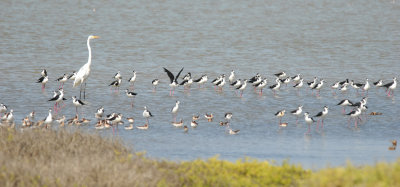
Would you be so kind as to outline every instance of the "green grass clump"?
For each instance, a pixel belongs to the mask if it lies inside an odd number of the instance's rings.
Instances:
[[[78,131],[29,129],[22,132],[6,128],[0,128],[0,186],[400,186],[400,159],[394,163],[378,163],[373,166],[366,166],[356,167],[349,164],[344,167],[328,168],[315,171],[306,170],[299,166],[284,162],[280,165],[272,164],[266,161],[260,161],[249,158],[241,159],[235,162],[224,161],[214,157],[207,160],[199,160],[178,162],[162,161],[145,158],[142,153],[135,153],[117,140],[107,139],[95,134],[82,133]]]

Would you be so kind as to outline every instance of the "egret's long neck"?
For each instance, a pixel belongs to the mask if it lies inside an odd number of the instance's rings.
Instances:
[[[89,52],[88,61],[87,63],[90,67],[91,63],[91,58],[92,60],[91,51],[90,42],[90,38],[88,38],[87,42],[88,52]]]

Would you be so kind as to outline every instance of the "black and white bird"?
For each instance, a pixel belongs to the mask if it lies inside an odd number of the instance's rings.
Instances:
[[[267,83],[267,78],[264,78],[261,82],[255,85],[254,85],[256,89],[260,89],[259,95],[261,96],[263,92],[263,88],[266,87]]]
[[[348,106],[353,106],[353,101],[352,103],[349,99],[345,99],[341,101],[336,105],[338,105],[343,106],[343,110],[342,111],[343,115],[345,112],[345,107]]]
[[[318,129],[320,120],[321,122],[321,128],[323,128],[324,123],[323,123],[325,118],[329,111],[327,106],[324,106],[324,107],[323,111],[320,112],[316,115],[313,117],[319,118],[317,122],[317,131]]]
[[[100,119],[101,119],[104,113],[104,107],[102,106],[99,108],[98,108],[95,114],[95,118]]]
[[[296,75],[290,78],[295,82],[299,82],[301,78],[301,74],[298,74]]]
[[[306,83],[308,84],[310,89],[312,89],[314,86],[315,88],[315,86],[317,83],[317,77],[314,77],[313,81],[309,82]]]
[[[291,111],[291,114],[296,116],[296,124],[298,124],[298,120],[299,116],[303,113],[302,112],[303,105],[301,105],[295,110]]]
[[[242,97],[244,89],[245,89],[247,85],[247,81],[249,80],[245,79],[244,78],[243,84],[242,84],[235,89],[239,90],[241,92],[240,97]]]
[[[153,87],[153,91],[156,91],[156,88],[159,83],[159,79],[154,79],[152,82]]]
[[[207,75],[203,74],[200,78],[193,81],[194,82],[198,83],[199,87],[199,88],[203,85],[208,81],[208,79]]]
[[[144,106],[144,110],[142,116],[143,114],[144,119],[145,117],[148,125],[149,124],[149,120],[147,120],[151,117],[153,117],[153,116],[149,110],[148,110],[146,106]]]
[[[129,84],[132,86],[133,89],[134,85],[134,84],[136,80],[137,74],[136,76],[136,71],[133,70],[133,76],[128,79]]]
[[[121,84],[122,80],[123,79],[118,78],[120,79],[115,80],[109,84],[109,86],[113,86],[115,88],[115,92],[119,91],[119,88]],[[112,91],[112,88],[111,89]]]
[[[54,108],[54,109],[56,112],[57,113],[61,107],[59,105],[60,102],[67,99],[64,98],[64,91],[61,87],[58,92],[59,93],[57,93],[50,99],[47,101],[55,101]]]
[[[256,75],[248,80],[249,83],[253,83],[256,82],[260,77],[261,79],[261,76],[258,72]]]
[[[282,118],[285,114],[285,110],[281,110],[277,112],[276,111],[275,116],[279,118],[279,126],[281,124],[281,120]]]
[[[37,83],[41,83],[42,85],[42,91],[44,91],[46,83],[48,82],[48,76],[47,75],[45,76],[41,76],[37,81]]]
[[[171,109],[171,112],[173,115],[174,122],[176,122],[177,113],[179,109],[179,107],[180,101],[176,101],[176,102],[175,106]]]
[[[342,84],[344,85],[340,88],[339,89],[342,93],[346,92],[348,90],[347,86],[349,85],[347,84]]]
[[[134,101],[133,100],[134,96],[138,95],[137,94],[137,93],[129,91],[129,89],[126,89],[126,93],[127,97],[131,98],[131,107],[133,107],[133,103]]]
[[[222,89],[226,82],[225,79],[225,74],[222,74],[222,79],[218,82],[215,84],[219,89],[221,92],[222,90]]]
[[[273,89],[274,95],[275,97],[276,95],[276,90],[280,90],[279,89],[281,85],[281,83],[278,77],[276,80],[277,83],[273,85],[272,85],[269,87],[272,91]]]
[[[121,74],[119,70],[114,76],[113,78],[116,79],[121,79],[121,77],[122,79]]]
[[[298,83],[293,86],[295,88],[297,88],[297,94],[299,94],[299,89],[303,86],[304,82],[303,78],[301,78]]]
[[[396,89],[397,85],[397,79],[398,78],[394,77],[392,82],[388,83],[382,86],[386,88],[386,91],[389,98],[391,94],[389,93],[392,93],[392,97],[394,93],[392,92]]]
[[[85,103],[80,100],[75,97],[77,96],[73,96],[72,98],[72,102],[73,104],[76,108],[76,115],[78,115],[78,107],[80,107],[87,104],[85,104]]]
[[[0,119],[2,115],[3,114],[8,110],[8,107],[2,103],[0,105]]]
[[[311,89],[314,90],[314,89],[318,91],[318,93],[316,93],[316,96],[318,94],[319,97],[320,93],[320,90],[324,84],[325,81],[323,79]]]
[[[232,86],[236,88],[240,86],[242,83],[241,84],[241,79],[237,79],[237,80],[229,84]]]
[[[190,74],[188,74],[190,75],[179,84],[182,85],[183,85],[185,90],[186,92],[186,90],[190,90],[190,87],[193,82],[193,80]]]
[[[311,124],[312,124],[316,121],[311,117],[309,117],[309,113],[307,112],[306,112],[304,114],[305,123],[306,122],[308,126],[308,132],[307,130],[306,134],[310,134],[311,129],[310,128]]]
[[[76,71],[72,71],[74,72],[68,76],[69,81],[70,80],[74,80],[77,74]]]
[[[232,83],[235,78],[235,72],[236,71],[232,70],[229,77],[228,76],[229,83]]]
[[[170,96],[174,96],[173,95],[175,89],[179,84],[177,80],[178,80],[179,76],[183,70],[184,69],[183,67],[175,77],[168,69],[164,68],[163,68],[164,70],[167,74],[170,80],[170,82],[169,86],[171,87]]]
[[[286,76],[286,73],[284,72],[280,72],[273,75],[277,76],[275,77],[282,78]]]
[[[357,122],[361,120],[359,117],[360,116],[362,112],[360,108],[358,107],[357,106],[356,110],[351,111],[351,112],[345,115],[350,116],[349,121],[348,119],[349,124],[352,117],[355,121],[355,128],[357,128]]]
[[[287,86],[287,84],[290,83],[291,79],[291,77],[287,77],[284,79],[280,79],[281,83],[285,84],[286,88]]]
[[[8,124],[9,122],[9,124],[14,122],[14,120],[13,109],[12,109],[2,117],[2,120],[5,120]]]
[[[58,81],[60,83],[59,88],[63,88],[64,83],[68,80],[68,76],[69,75],[65,74],[64,75],[60,77],[57,79],[55,80]]]
[[[186,80],[192,79],[191,78],[191,73],[189,72],[181,79]]]
[[[224,116],[225,118],[228,122],[229,123],[233,115],[231,112],[228,112],[227,114],[226,112]]]
[[[377,87],[378,89],[378,87],[382,87],[383,85],[383,80],[379,80],[373,83],[373,85]]]
[[[42,77],[47,76],[47,70],[45,69],[44,68],[41,72],[41,76],[44,76]]]
[[[339,88],[340,84],[340,82],[335,82],[335,83],[331,85],[331,89],[333,90],[332,94],[335,95],[336,94],[335,90]]]

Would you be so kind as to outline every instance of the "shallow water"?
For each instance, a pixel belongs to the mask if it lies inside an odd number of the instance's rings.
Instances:
[[[87,2],[77,1],[58,2],[33,0],[24,2],[0,1],[0,101],[14,109],[17,123],[31,111],[36,110],[38,119],[44,118],[54,103],[47,102],[58,85],[54,80],[62,75],[79,69],[87,60],[86,37],[91,34],[100,35],[100,39],[92,41],[93,63],[87,90],[87,106],[83,107],[84,116],[94,120],[94,113],[99,106],[104,106],[107,114],[120,111],[126,117],[136,117],[135,125],[143,125],[145,121],[142,116],[143,106],[147,106],[156,117],[150,118],[150,129],[146,131],[118,129],[119,137],[139,151],[145,150],[148,156],[161,159],[186,160],[211,157],[217,154],[223,159],[234,160],[247,156],[259,159],[278,160],[288,159],[293,163],[299,163],[309,168],[316,167],[343,165],[348,159],[357,164],[372,164],[379,160],[394,161],[399,155],[398,151],[387,151],[391,139],[399,139],[398,93],[393,97],[386,97],[384,91],[372,88],[368,96],[369,111],[383,112],[383,116],[369,116],[367,121],[355,129],[353,123],[348,127],[347,118],[341,114],[341,107],[334,106],[344,97],[357,101],[361,99],[352,88],[347,95],[332,96],[329,87],[322,88],[321,97],[312,96],[304,87],[298,96],[292,87],[283,88],[275,98],[268,88],[260,98],[249,86],[241,99],[226,85],[222,93],[216,93],[210,84],[199,90],[195,84],[189,94],[179,87],[174,97],[169,96],[168,78],[161,68],[166,67],[176,74],[184,66],[184,74],[189,71],[196,78],[205,72],[211,80],[220,74],[235,70],[238,78],[250,78],[258,72],[269,78],[269,85],[274,81],[273,73],[284,71],[291,75],[301,73],[308,82],[315,76],[327,80],[328,84],[348,78],[362,83],[367,77],[371,82],[383,78],[387,83],[395,76],[399,77],[400,23],[400,6],[398,2],[386,1],[245,1],[118,1],[114,2],[102,1]],[[302,117],[299,124],[295,125],[296,117],[286,114],[282,120],[289,123],[287,128],[279,128],[275,112],[281,109],[293,110],[300,104],[304,105],[304,110],[314,115],[326,105],[330,107],[323,131],[317,132],[314,125],[311,136],[304,136],[307,129]],[[189,125],[192,114],[214,113],[215,121],[209,124],[204,118],[200,119],[198,128],[189,130],[187,134],[171,125],[172,117],[170,111],[177,99],[181,101],[178,119],[183,118],[185,125]],[[130,101],[123,92],[128,86],[126,81],[131,75],[132,70],[139,72],[134,91],[139,94],[134,100],[134,108],[130,108]],[[70,118],[76,113],[69,97],[79,94],[79,89],[73,88],[68,81],[64,88],[68,97],[67,106],[60,112]],[[223,119],[224,112],[233,112],[232,128],[241,130],[237,136],[225,134],[225,128],[216,124]],[[121,71],[124,81],[118,94],[111,92],[108,86],[117,71]],[[40,85],[34,82],[40,77],[41,68],[47,68],[50,79],[45,92],[41,92]],[[153,94],[151,83],[154,78],[162,79],[157,91]],[[111,129],[99,133],[112,137]],[[91,127],[84,127],[92,131],[96,131]]]

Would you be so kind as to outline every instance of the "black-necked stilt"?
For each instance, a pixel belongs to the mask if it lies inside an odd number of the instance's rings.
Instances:
[[[309,82],[306,83],[308,84],[310,89],[312,89],[314,86],[315,88],[315,86],[317,83],[317,77],[314,77],[313,81]]]
[[[281,78],[285,77],[286,75],[286,73],[285,72],[282,72],[274,74],[276,77]]]
[[[344,85],[340,88],[339,89],[341,92],[342,93],[346,92],[348,90],[347,86],[349,85],[347,84],[342,84]]]
[[[2,120],[4,120],[9,124],[13,123],[14,121],[13,109],[12,109],[7,113],[6,113]]]
[[[159,83],[159,79],[154,79],[152,82],[153,87],[153,91],[156,91],[156,88]]]
[[[193,79],[191,77],[191,76],[185,79],[185,80],[180,83],[180,85],[183,85],[184,86],[184,90],[190,90],[190,87],[193,82]]]
[[[345,99],[341,101],[336,105],[344,106],[343,107],[342,113],[344,114],[345,112],[345,107],[348,106],[353,106],[353,104],[350,100],[346,99]]]
[[[50,99],[47,101],[54,101],[56,102],[54,106],[54,109],[56,112],[57,113],[60,107],[61,110],[61,106],[59,106],[59,102],[63,101],[64,100],[63,95],[64,97],[64,92],[62,88],[60,88],[58,93],[56,94]]]
[[[29,113],[29,117],[30,119],[34,119],[35,117],[35,111],[33,111]]]
[[[80,107],[86,104],[80,100],[75,97],[77,96],[73,96],[72,98],[72,102],[76,108],[76,115],[78,115],[78,107]]]
[[[137,74],[136,76],[136,71],[133,70],[133,76],[128,79],[129,84],[132,86],[132,90],[134,88],[134,84],[136,80]]]
[[[318,92],[317,94],[316,92],[316,96],[318,94],[318,97],[320,94],[320,90],[324,84],[325,81],[322,79],[319,83],[315,85],[312,89],[313,91],[314,89],[319,91]]]
[[[174,96],[173,95],[175,88],[176,87],[180,84],[177,81],[179,77],[179,76],[183,70],[184,69],[183,67],[175,77],[168,69],[164,68],[163,68],[164,70],[167,74],[170,79],[170,83],[169,86],[171,87],[170,96]]]
[[[275,116],[279,118],[279,126],[281,124],[281,120],[282,118],[285,114],[285,110],[281,110],[277,112],[276,111]]]
[[[349,80],[347,79],[343,81],[340,81],[339,84],[341,86],[349,84]]]
[[[144,119],[145,117],[148,125],[149,123],[149,117],[153,117],[153,116],[149,110],[148,110],[146,106],[144,106],[144,110],[142,116],[143,114]]]
[[[229,83],[232,83],[235,77],[235,73],[234,70],[232,70],[229,77],[228,76]]]
[[[60,77],[57,79],[55,80],[58,81],[60,83],[59,88],[63,88],[64,83],[68,80],[68,76],[69,75],[65,74],[64,75]]]
[[[181,79],[186,80],[188,80],[192,78],[191,75],[191,73],[189,72]]]
[[[231,112],[227,112],[229,113],[225,113],[225,115],[224,115],[226,120],[227,120],[229,123],[232,117],[233,116]]]
[[[242,84],[235,89],[239,90],[241,92],[240,97],[242,97],[243,92],[247,85],[247,79],[244,79],[243,84]]]
[[[236,88],[240,86],[241,84],[241,79],[237,79],[237,80],[229,84],[232,86]]]
[[[261,77],[262,76],[258,73],[247,81],[250,83],[253,83]]]
[[[339,88],[340,84],[339,83],[341,82],[337,81],[339,82],[335,82],[335,83],[331,85],[331,89],[333,90],[332,94],[335,95],[336,94],[335,90]]]
[[[42,77],[47,76],[47,70],[45,69],[44,68],[41,72],[41,76],[44,76]]]
[[[300,81],[301,77],[301,74],[298,74],[290,78],[294,81],[295,82],[296,82]]]
[[[301,114],[302,114],[302,110],[303,106],[301,105],[295,110],[291,111],[291,115],[292,114],[296,116],[296,124],[298,124],[298,119]]]
[[[298,83],[293,86],[295,88],[297,88],[297,93],[299,96],[299,89],[303,86],[304,82],[303,84],[304,81],[303,78],[301,78]]]
[[[363,96],[365,91],[367,96],[368,96],[368,91],[370,87],[369,80],[370,79],[366,78],[366,81],[364,85],[362,85],[364,86],[360,88],[363,90]]]
[[[44,91],[46,83],[48,82],[48,76],[47,75],[45,76],[40,77],[37,81],[37,83],[41,83],[42,85],[42,91]]]
[[[284,79],[280,79],[281,83],[285,84],[286,88],[287,86],[287,84],[290,83],[291,79],[291,77],[287,77]]]
[[[350,84],[357,92],[358,95],[359,91],[358,90],[365,85],[361,83],[355,83],[353,79],[352,81],[351,79]]]
[[[111,86],[115,87],[115,92],[119,91],[119,88],[121,84],[122,80],[123,79],[118,79],[109,84],[109,86]]]
[[[77,74],[74,70],[73,73],[68,76],[69,81],[70,80],[74,80]]]
[[[177,113],[179,109],[179,107],[180,101],[176,101],[176,102],[175,106],[171,109],[171,113],[173,114],[174,123],[176,121]]]
[[[323,128],[323,124],[325,123],[323,123],[325,118],[328,113],[328,111],[329,111],[327,106],[324,106],[324,107],[323,111],[319,112],[318,114],[313,117],[315,117],[319,118],[317,122],[317,131],[319,126],[319,122],[321,119],[321,128]]]
[[[275,97],[276,94],[276,90],[280,90],[279,89],[281,85],[281,83],[278,77],[276,80],[277,83],[269,87],[272,91],[273,89],[274,95]]]
[[[225,78],[225,74],[222,74],[222,78],[218,83],[217,81],[216,86],[218,86],[219,90],[222,91],[222,88],[225,84],[226,83]]]
[[[133,107],[133,103],[134,101],[133,100],[134,96],[138,95],[137,94],[137,93],[129,91],[129,89],[126,89],[126,93],[127,97],[131,98],[131,107]]]
[[[391,94],[389,93],[392,93],[392,97],[394,93],[393,92],[395,88],[396,90],[397,84],[397,79],[398,78],[394,77],[392,82],[388,83],[382,86],[386,88],[386,91],[388,95],[388,98]]]
[[[309,117],[309,113],[307,112],[304,113],[305,119],[304,117],[306,124],[307,122],[308,128],[308,132],[307,130],[306,134],[310,134],[311,129],[310,128],[311,124],[315,122],[315,120],[311,117]]]
[[[203,75],[198,79],[197,79],[192,82],[195,82],[199,84],[199,89],[202,84],[203,86],[205,82],[206,83],[208,80],[207,74],[206,76],[205,74]]]
[[[256,87],[254,86],[262,82],[262,80],[263,80],[261,76],[259,76],[257,77],[256,78],[254,81],[250,82],[254,87],[254,91],[256,92]]]
[[[222,74],[220,75],[210,82],[216,86],[216,84],[222,80]]]
[[[114,76],[113,78],[116,79],[122,79],[120,71],[118,71]]]
[[[104,113],[104,108],[102,105],[99,109],[98,107],[96,114],[95,112],[95,118],[100,119],[101,119]]]
[[[378,89],[378,87],[382,87],[383,85],[383,80],[379,80],[373,83],[373,85],[377,87]]]
[[[349,112],[351,113],[345,114],[351,117],[349,118],[348,123],[349,121],[349,124],[352,117],[355,121],[355,128],[357,128],[357,122],[362,119],[359,118],[359,117],[361,113],[361,109],[358,107],[357,106],[356,110]]]
[[[267,78],[264,78],[261,82],[255,85],[254,85],[256,89],[260,89],[260,91],[259,95],[261,96],[263,91],[263,88],[266,87],[267,83]]]

